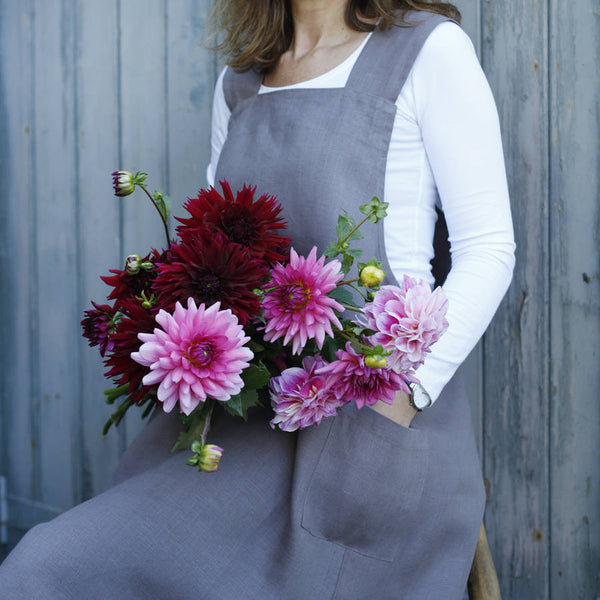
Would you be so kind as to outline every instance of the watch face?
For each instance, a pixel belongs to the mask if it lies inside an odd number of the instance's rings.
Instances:
[[[416,384],[412,387],[413,397],[413,401],[417,409],[422,409],[428,407],[431,403],[431,399],[429,395],[425,390],[420,384]]]

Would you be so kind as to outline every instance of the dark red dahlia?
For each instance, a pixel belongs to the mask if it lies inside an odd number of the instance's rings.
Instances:
[[[129,384],[129,398],[136,403],[140,403],[155,386],[146,386],[142,384],[143,377],[150,372],[149,368],[139,364],[131,358],[131,353],[138,351],[142,343],[137,337],[138,333],[152,333],[157,325],[155,317],[158,311],[157,307],[147,310],[142,307],[140,303],[134,299],[125,299],[122,304],[123,316],[118,323],[115,332],[111,337],[113,347],[110,356],[103,362],[109,370],[105,373],[106,377],[117,380],[117,386]]]
[[[113,288],[108,297],[109,300],[115,300],[115,306],[118,308],[126,301],[141,295],[143,291],[149,294],[152,283],[157,275],[158,270],[156,267],[150,270],[142,269],[135,275],[129,274],[126,270],[112,269],[109,271],[114,274],[110,276],[101,276],[102,281]],[[169,250],[164,250],[160,252],[156,249],[152,249],[151,253],[141,259],[141,263],[165,263],[169,261]]]
[[[222,309],[230,308],[244,325],[260,312],[260,300],[253,290],[262,286],[268,273],[268,268],[265,262],[251,258],[243,247],[228,241],[221,233],[211,236],[205,235],[192,237],[171,248],[172,254],[171,263],[159,264],[159,272],[152,288],[155,293],[160,295],[160,306],[168,311],[172,311],[177,301],[185,305],[190,296],[198,303],[203,303],[208,307],[219,300]]]
[[[88,310],[84,311],[85,316],[81,323],[83,330],[83,337],[88,339],[90,347],[98,345],[101,356],[104,357],[105,353],[113,350],[114,344],[112,337],[116,327],[120,314],[110,305],[99,305],[92,301],[95,310]]]
[[[285,261],[291,238],[279,235],[278,230],[286,229],[286,223],[280,216],[282,208],[273,196],[263,195],[254,201],[255,187],[244,186],[234,199],[230,186],[226,181],[221,181],[224,198],[212,187],[208,190],[201,190],[197,198],[192,198],[183,206],[191,215],[190,219],[177,218],[183,224],[177,228],[180,236],[184,241],[198,234],[220,231],[230,240],[247,248],[251,257],[266,260],[271,263]]]

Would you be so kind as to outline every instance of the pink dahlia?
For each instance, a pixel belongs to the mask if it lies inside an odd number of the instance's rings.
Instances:
[[[342,277],[341,264],[337,259],[325,264],[325,257],[316,258],[316,247],[313,247],[307,258],[299,256],[292,247],[290,251],[290,262],[284,266],[280,264],[276,265],[271,274],[271,279],[266,286],[268,290],[262,303],[266,323],[264,340],[271,341],[284,337],[284,345],[292,341],[292,354],[299,354],[309,339],[315,339],[318,347],[321,348],[326,334],[333,338],[332,324],[341,329],[341,325],[334,311],[342,311],[343,307],[335,300],[326,294],[334,289]]]
[[[130,355],[136,362],[149,367],[151,371],[142,379],[145,385],[159,384],[157,395],[166,413],[170,412],[178,401],[182,412],[188,415],[209,396],[217,400],[226,401],[242,390],[243,384],[240,374],[253,356],[252,351],[244,345],[250,338],[245,336],[244,331],[237,318],[230,310],[220,310],[220,303],[213,304],[206,310],[203,303],[196,307],[193,299],[189,297],[187,310],[177,301],[173,315],[161,309],[156,317],[156,321],[162,328],[155,328],[153,333],[140,333],[139,338],[143,343],[138,351]]]
[[[398,390],[410,393],[408,386],[400,375],[388,368],[372,368],[365,365],[365,356],[355,352],[349,341],[345,350],[336,351],[337,360],[327,364],[318,369],[317,374],[328,378],[328,388],[340,402],[349,402],[353,400],[360,410],[365,404],[372,405],[381,400],[391,405]],[[409,380],[413,379],[409,375]]]
[[[326,376],[317,375],[316,371],[326,365],[325,361],[319,356],[309,356],[304,358],[302,368],[294,367],[284,370],[280,376],[271,379],[269,385],[272,407],[275,412],[275,416],[270,422],[272,429],[276,426],[285,431],[293,431],[313,425],[319,424],[323,419],[336,414],[336,409],[344,403],[339,401],[329,390]]]
[[[381,344],[385,350],[392,351],[392,355],[388,359],[388,363],[396,372],[405,373],[423,363],[426,353],[430,352],[431,345],[437,341],[449,326],[446,317],[448,301],[441,287],[432,290],[426,282],[405,275],[400,286],[384,286],[375,293],[374,300],[363,308],[364,320],[361,324],[377,332],[369,339],[372,344]]]

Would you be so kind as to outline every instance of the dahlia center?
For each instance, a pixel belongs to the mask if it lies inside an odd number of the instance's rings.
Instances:
[[[223,295],[222,284],[218,276],[207,273],[195,282],[195,293],[194,295],[198,301],[208,304],[212,304],[216,300],[221,299]]]
[[[212,362],[216,353],[214,346],[211,342],[204,341],[192,342],[184,353],[184,355],[188,362],[197,367],[204,368],[208,367]]]
[[[249,218],[249,214],[236,214],[227,216],[231,218],[224,218],[223,227],[229,239],[243,245],[247,245],[255,239],[253,224]]]
[[[311,299],[311,291],[301,285],[295,284],[291,284],[283,287],[281,291],[281,299],[284,306],[291,312],[298,312],[305,308]]]

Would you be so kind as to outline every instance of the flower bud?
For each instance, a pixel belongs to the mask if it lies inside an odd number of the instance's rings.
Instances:
[[[135,187],[134,176],[131,172],[125,171],[116,171],[112,173],[114,191],[116,196],[127,196],[134,192]]]
[[[385,276],[385,272],[381,269],[375,266],[371,265],[367,265],[361,270],[360,275],[360,279],[362,283],[365,287],[372,287],[380,284],[383,280]]]
[[[378,355],[370,355],[366,356],[364,361],[366,366],[370,368],[385,368],[387,365],[387,360],[384,356]]]
[[[223,453],[223,448],[213,444],[205,444],[198,453],[198,468],[203,471],[208,472],[213,472],[218,470],[219,461]]]
[[[128,255],[125,262],[125,270],[127,274],[132,275],[137,275],[140,271],[142,264],[142,260],[140,255],[136,254]]]

